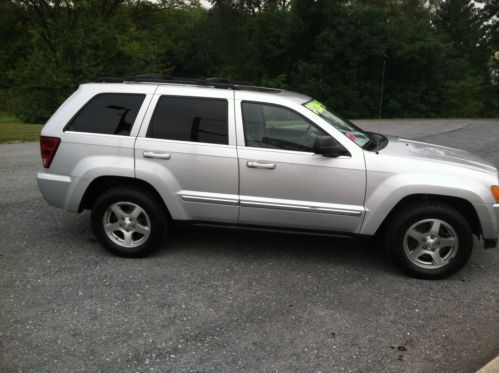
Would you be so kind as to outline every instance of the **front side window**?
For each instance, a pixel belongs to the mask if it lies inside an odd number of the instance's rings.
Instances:
[[[143,94],[106,94],[95,95],[71,121],[66,128],[66,130],[80,132],[120,135],[128,136],[145,97]]]
[[[228,101],[223,99],[200,98],[192,97],[162,96],[158,101],[147,133],[147,137],[163,139],[220,144],[228,144]]]
[[[326,136],[327,134],[321,129],[297,113],[290,109],[280,106],[270,104],[247,102],[242,102],[242,109],[245,140],[246,146],[253,147],[270,148],[297,151],[312,152],[315,140],[318,136]]]

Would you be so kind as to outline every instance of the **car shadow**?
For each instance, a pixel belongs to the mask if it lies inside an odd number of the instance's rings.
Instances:
[[[174,233],[155,255],[160,257],[180,253],[191,256],[230,257],[242,260],[249,259],[254,261],[263,260],[280,260],[313,263],[343,263],[348,266],[356,266],[378,268],[383,271],[398,273],[391,264],[383,249],[374,243],[374,240],[312,235],[308,234],[274,232],[239,229],[231,229],[215,227],[187,226],[174,229]]]
[[[172,234],[167,238],[158,251],[148,258],[152,260],[159,259],[168,260],[169,255],[182,256],[191,258],[259,262],[268,261],[299,265],[307,264],[314,265],[331,263],[349,269],[387,272],[397,276],[404,276],[390,261],[384,250],[371,239],[360,239],[293,233],[288,233],[214,227],[184,225],[174,227]],[[77,219],[80,224],[64,224],[60,227],[63,235],[68,237],[83,236],[87,238],[85,247],[92,246],[95,255],[114,257],[97,242],[91,231],[88,214],[85,213],[71,219]]]

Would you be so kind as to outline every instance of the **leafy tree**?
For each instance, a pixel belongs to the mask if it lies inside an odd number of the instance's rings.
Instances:
[[[478,9],[471,0],[447,0],[440,5],[435,22],[437,28],[452,47],[447,54],[447,63],[449,67],[449,76],[446,83],[448,111],[452,116],[478,116],[485,111],[486,88],[490,79],[490,72],[487,66],[487,62],[490,57],[490,53],[486,45],[484,24]]]
[[[213,0],[208,10],[197,0],[78,0],[3,0],[0,4],[0,111],[8,107],[24,120],[43,121],[81,83],[103,76],[152,73],[193,77],[215,76],[302,91],[321,100],[348,117],[461,116],[499,116],[499,86],[491,85],[490,72],[497,62],[491,57],[498,46],[497,0],[480,0],[482,9],[472,0]]]

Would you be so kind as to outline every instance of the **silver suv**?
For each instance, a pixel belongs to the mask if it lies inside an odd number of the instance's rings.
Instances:
[[[499,183],[497,169],[486,161],[465,151],[367,132],[335,114],[319,102],[305,95],[282,90],[258,87],[215,79],[189,80],[136,76],[123,79],[110,78],[83,85],[61,105],[42,129],[41,152],[44,167],[37,175],[39,189],[49,204],[74,212],[90,209],[92,229],[102,245],[114,254],[129,257],[142,257],[152,252],[172,230],[174,222],[185,222],[346,235],[380,237],[390,255],[407,274],[422,278],[442,278],[459,270],[469,259],[473,245],[473,235],[482,239],[486,248],[496,247],[499,230]]]

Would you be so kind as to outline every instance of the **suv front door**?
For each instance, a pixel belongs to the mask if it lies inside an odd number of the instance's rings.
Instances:
[[[365,167],[362,149],[337,133],[334,137],[349,151],[349,155],[332,158],[314,154],[312,147],[317,136],[331,135],[332,129],[328,129],[327,124],[318,125],[322,119],[313,118],[313,114],[298,103],[292,107],[280,101],[277,95],[273,102],[263,102],[259,100],[258,94],[236,91],[235,96],[240,183],[240,205],[239,224],[260,225],[355,233],[360,230],[364,214],[364,199],[366,183]]]

